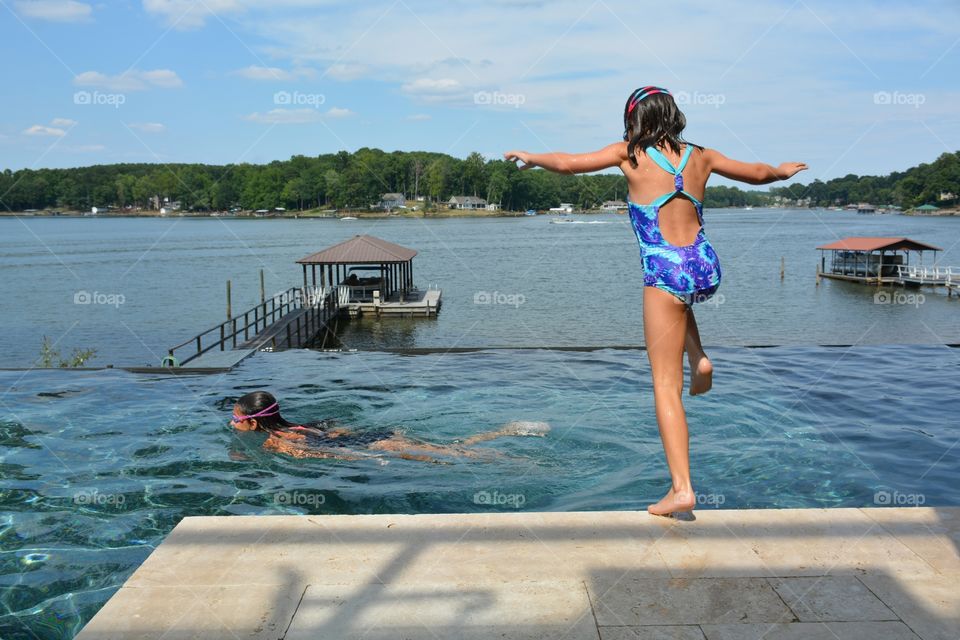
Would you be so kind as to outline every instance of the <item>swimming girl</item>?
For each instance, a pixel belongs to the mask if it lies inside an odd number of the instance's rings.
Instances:
[[[230,424],[239,431],[261,431],[269,434],[263,448],[297,457],[330,458],[354,460],[374,455],[360,451],[395,453],[400,458],[439,463],[432,455],[481,457],[485,450],[469,449],[472,445],[506,436],[544,436],[549,432],[550,426],[543,422],[516,421],[505,424],[499,430],[472,435],[455,445],[441,445],[413,440],[393,430],[378,429],[357,431],[340,426],[329,420],[299,424],[289,422],[281,416],[278,402],[273,395],[265,391],[255,391],[240,398],[233,407],[233,414]]]
[[[692,305],[712,298],[721,281],[720,262],[704,231],[701,202],[709,176],[715,173],[730,179],[758,185],[788,179],[808,166],[804,163],[788,162],[775,167],[762,163],[747,163],[730,159],[719,152],[686,142],[681,136],[687,121],[668,90],[660,87],[648,86],[635,90],[625,102],[623,139],[595,152],[582,154],[553,153],[533,154],[522,151],[509,151],[503,155],[509,161],[521,161],[520,170],[538,167],[564,174],[588,173],[617,166],[626,177],[629,190],[628,213],[639,245],[643,275],[643,320],[645,344],[652,371],[656,416],[673,484],[664,498],[647,508],[651,514],[661,515],[692,510],[696,501],[689,473],[688,430],[683,404],[683,355],[686,351],[690,369],[690,395],[705,393],[711,388],[713,368],[702,347]]]

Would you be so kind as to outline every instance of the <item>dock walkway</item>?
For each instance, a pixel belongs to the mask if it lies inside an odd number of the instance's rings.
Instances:
[[[81,632],[78,640],[161,638],[328,640],[534,639],[611,640],[666,638],[710,640],[956,639],[960,633],[960,508],[911,508],[758,510],[699,510],[695,522],[654,517],[642,512],[534,512],[425,515],[240,516],[185,518]]]

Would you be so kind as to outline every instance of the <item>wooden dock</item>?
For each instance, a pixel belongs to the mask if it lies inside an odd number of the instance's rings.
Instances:
[[[228,370],[256,351],[314,347],[323,348],[335,342],[339,322],[342,317],[355,317],[368,313],[391,316],[437,316],[442,302],[440,289],[431,285],[424,291],[413,285],[413,261],[416,251],[369,235],[359,235],[297,261],[303,272],[303,286],[291,288],[268,299],[265,295],[263,270],[260,275],[261,303],[236,316],[231,313],[231,283],[227,281],[227,320],[170,349],[160,365],[165,369],[215,371]]]
[[[932,286],[945,286],[950,296],[960,285],[960,268],[936,265],[936,253],[943,250],[939,247],[907,238],[851,237],[818,247],[821,252],[821,258],[817,269],[816,280],[818,285],[821,278],[826,278],[879,286],[886,284],[909,287]],[[932,252],[934,256],[934,266],[910,264],[909,259],[911,254],[920,256],[921,261],[925,252]],[[828,266],[825,251],[830,251],[830,261]]]
[[[694,522],[658,517],[635,511],[559,512],[497,512],[458,514],[305,515],[190,517],[183,519],[76,637],[80,640],[170,640],[176,638],[287,640],[433,640],[453,638],[476,640],[612,640],[668,638],[710,640],[795,639],[814,640],[955,640],[960,632],[960,508],[895,507],[887,508],[696,510]]]
[[[430,317],[438,314],[442,302],[440,289],[428,289],[426,290],[409,290],[404,294],[396,293],[381,301],[378,296],[370,300],[350,301],[347,305],[351,317],[371,313],[379,315],[421,316]]]
[[[297,348],[314,346],[322,348],[335,336],[338,320],[346,308],[342,303],[346,300],[346,288],[319,287],[289,288],[288,289],[225,321],[170,349],[161,366],[183,369],[230,369],[258,350]]]

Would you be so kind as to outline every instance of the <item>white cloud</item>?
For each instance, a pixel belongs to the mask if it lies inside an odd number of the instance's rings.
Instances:
[[[81,73],[74,78],[74,84],[80,86],[90,86],[99,87],[113,91],[136,91],[151,88],[178,88],[183,86],[183,82],[174,71],[166,69],[159,69],[150,71],[131,70],[115,76],[111,76],[95,71],[89,71]]]
[[[449,78],[436,79],[422,78],[409,83],[402,85],[402,90],[408,93],[442,93],[447,94],[457,91],[461,89],[461,84],[457,80]]]
[[[37,136],[62,137],[66,135],[66,131],[61,128],[39,125],[34,125],[23,131],[24,135]]]
[[[58,137],[64,137],[67,133],[67,129],[71,128],[78,123],[73,120],[65,118],[53,118],[49,126],[45,125],[34,125],[23,131],[23,134],[31,136]]]
[[[88,4],[72,0],[26,0],[16,2],[15,6],[18,12],[24,17],[57,22],[81,22],[89,20],[92,14],[92,7]]]
[[[369,68],[365,65],[352,63],[336,63],[327,68],[324,75],[337,80],[348,81],[357,79],[365,75],[369,72]]]
[[[304,124],[318,122],[325,118],[341,118],[355,115],[348,109],[333,107],[324,113],[310,108],[290,109],[277,108],[265,113],[255,112],[244,117],[245,120],[256,122],[272,124]]]
[[[428,102],[446,102],[462,99],[470,93],[465,88],[457,79],[449,78],[432,79],[428,78],[421,78],[401,85],[401,91],[417,99]]]
[[[143,9],[149,13],[161,18],[166,25],[181,30],[196,28],[203,26],[208,18],[214,15],[227,15],[241,10],[243,3],[238,0],[205,0],[201,2],[194,0],[143,0]]]
[[[297,68],[289,71],[280,68],[252,65],[248,67],[234,71],[232,75],[237,75],[248,79],[262,81],[281,81],[288,82],[315,75],[315,73],[312,69],[304,68]]]
[[[315,9],[327,4],[335,4],[340,0],[167,0],[143,0],[143,6],[145,11],[159,18],[167,25],[179,30],[195,29],[204,26],[209,19],[216,20],[258,9],[274,10],[282,8],[300,8]]]
[[[135,129],[145,133],[162,133],[166,131],[165,125],[158,123],[132,123],[128,125],[131,129]]]

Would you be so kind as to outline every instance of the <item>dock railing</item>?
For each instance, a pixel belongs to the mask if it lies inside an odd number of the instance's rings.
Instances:
[[[921,284],[935,284],[960,285],[960,269],[955,271],[953,267],[949,266],[937,266],[927,267],[907,265],[898,265],[898,277],[902,280],[908,280],[917,282]]]
[[[182,366],[208,352],[215,349],[224,350],[237,347],[239,343],[246,342],[288,314],[304,308],[317,309],[323,307],[333,315],[340,306],[336,295],[331,295],[331,287],[293,287],[279,293],[251,308],[228,319],[223,322],[168,350],[168,354],[164,359],[163,366]],[[187,355],[180,360],[180,355]]]

